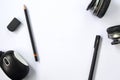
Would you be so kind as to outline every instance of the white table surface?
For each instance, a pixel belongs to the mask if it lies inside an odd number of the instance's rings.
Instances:
[[[30,71],[28,75],[24,80],[87,80],[90,68],[92,58],[93,54],[93,46],[95,37],[97,34],[102,36],[103,39],[100,51],[98,58],[98,63],[96,69],[95,80],[120,80],[120,45],[111,46],[111,41],[113,40],[108,39],[106,31],[107,28],[111,26],[118,25],[120,24],[120,0],[112,0],[112,1],[108,10],[105,16],[101,19],[98,18],[92,15],[90,11],[86,11],[86,8],[91,1],[92,0],[0,0],[0,50],[5,51],[10,50],[14,50],[20,53],[26,60],[29,63],[30,67]],[[24,3],[26,5],[28,10],[29,10],[30,19],[32,26],[33,31],[36,44],[38,53],[40,58],[40,62],[35,62],[33,55],[32,49],[29,36],[23,9],[23,8]],[[22,24],[17,31],[13,32],[8,31],[7,28],[8,23],[15,17],[18,18],[22,23]],[[0,68],[0,80],[9,80],[2,71]]]

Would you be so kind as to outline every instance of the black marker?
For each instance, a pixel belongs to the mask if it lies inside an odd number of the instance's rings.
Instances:
[[[90,70],[89,75],[89,76],[88,80],[92,80],[93,78],[94,70],[97,56],[99,46],[101,38],[101,36],[100,35],[96,35],[96,37],[94,45],[94,52],[92,61]]]

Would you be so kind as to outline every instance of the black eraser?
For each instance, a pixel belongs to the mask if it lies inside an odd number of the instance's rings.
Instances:
[[[17,18],[14,18],[9,24],[7,27],[8,29],[9,30],[13,32],[14,31],[18,28],[21,23]]]

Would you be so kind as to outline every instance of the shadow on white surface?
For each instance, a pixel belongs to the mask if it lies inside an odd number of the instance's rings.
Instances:
[[[30,66],[30,69],[29,74],[22,80],[37,80],[37,75],[35,70]]]

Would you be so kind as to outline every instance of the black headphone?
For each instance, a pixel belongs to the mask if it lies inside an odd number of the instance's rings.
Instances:
[[[117,26],[114,26],[107,28],[108,38],[112,39],[114,41],[111,43],[112,45],[119,44],[120,42],[120,25],[115,25]]]
[[[93,11],[93,14],[99,17],[100,18],[102,18],[105,14],[108,8],[111,1],[112,0],[92,0],[92,1],[87,8],[88,11],[89,9]]]

